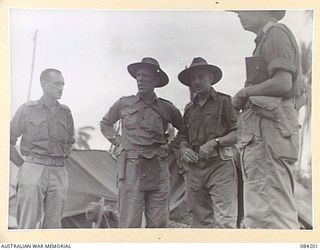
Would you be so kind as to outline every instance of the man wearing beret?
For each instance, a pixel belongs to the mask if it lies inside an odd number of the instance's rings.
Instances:
[[[128,70],[131,76],[136,79],[138,91],[137,94],[120,98],[109,110],[100,123],[103,135],[114,145],[119,146],[123,149],[118,158],[119,214],[119,227],[124,228],[134,228],[141,227],[143,209],[146,220],[146,227],[161,228],[168,226],[169,212],[169,171],[167,162],[168,150],[166,146],[167,142],[167,138],[166,131],[169,123],[179,130],[184,128],[182,117],[178,109],[170,102],[155,95],[154,89],[167,85],[169,80],[167,75],[160,67],[158,61],[149,57],[145,57],[141,62],[133,63],[128,66]],[[113,127],[114,123],[121,119],[121,136],[117,135]]]
[[[18,109],[13,118],[10,125],[10,158],[16,165],[20,167],[18,176],[17,191],[17,223],[19,229],[52,228],[61,228],[61,221],[67,194],[68,186],[68,178],[67,171],[64,165],[65,158],[71,153],[72,145],[75,141],[73,120],[70,109],[66,106],[59,103],[57,100],[61,98],[64,85],[64,79],[61,72],[56,69],[51,68],[44,70],[41,74],[40,79],[43,92],[43,96],[38,101],[29,101],[24,104]],[[15,147],[16,141],[21,135],[20,150],[24,159],[19,155]]]
[[[294,198],[294,177],[292,173],[294,165],[298,158],[299,146],[299,125],[297,119],[297,99],[301,94],[300,57],[297,43],[289,27],[277,22],[284,17],[286,11],[278,10],[272,11],[236,11],[244,29],[257,35],[255,41],[256,46],[253,53],[253,57],[247,59],[247,80],[245,86],[233,98],[233,104],[236,109],[242,110],[238,123],[238,138],[241,150],[241,156],[243,168],[244,190],[244,222],[247,228],[283,228],[294,229],[299,228],[297,210]]]
[[[237,219],[237,180],[236,171],[232,161],[232,155],[231,150],[227,147],[236,143],[236,130],[237,114],[231,103],[230,96],[217,92],[212,86],[220,81],[222,77],[222,72],[220,68],[214,65],[208,64],[204,58],[194,58],[189,68],[182,71],[178,76],[179,80],[186,86],[191,87],[191,91],[195,94],[191,102],[185,106],[184,121],[187,129],[178,133],[181,147],[181,156],[182,162],[188,165],[187,180],[188,204],[191,217],[191,227],[222,228],[235,228]]]

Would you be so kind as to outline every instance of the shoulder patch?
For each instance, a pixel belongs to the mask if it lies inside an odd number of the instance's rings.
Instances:
[[[38,101],[28,101],[24,103],[24,105],[29,106],[35,106],[40,102]]]

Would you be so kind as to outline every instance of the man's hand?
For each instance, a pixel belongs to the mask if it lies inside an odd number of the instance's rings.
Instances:
[[[13,144],[10,143],[10,159],[17,167],[21,167],[23,165],[24,161],[25,160],[21,157],[16,148]]]
[[[199,148],[199,158],[202,159],[207,160],[210,156],[214,150],[217,146],[217,142],[213,139],[211,140],[210,140],[204,144]]]
[[[182,160],[186,161],[188,163],[197,163],[198,161],[198,154],[189,148],[185,147],[181,147],[180,151],[181,153]]]
[[[241,89],[238,93],[237,91],[236,95],[232,98],[232,104],[236,110],[241,110],[246,102],[248,98],[247,92],[246,88]]]

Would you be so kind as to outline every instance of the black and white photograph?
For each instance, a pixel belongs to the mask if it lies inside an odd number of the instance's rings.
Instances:
[[[311,154],[311,122],[312,70],[314,47],[314,9],[291,9],[227,9],[189,10],[99,9],[9,8],[10,104],[10,154],[7,229],[13,231],[41,229],[45,230],[82,229],[150,228],[189,229],[236,229],[240,231],[259,229],[290,229],[302,231],[314,231],[313,170]]]

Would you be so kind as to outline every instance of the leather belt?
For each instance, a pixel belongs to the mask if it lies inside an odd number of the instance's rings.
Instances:
[[[155,156],[156,155],[161,155],[165,154],[164,150],[166,149],[161,148],[161,145],[157,144],[156,145],[146,146],[134,146],[134,148],[126,149],[125,149],[127,157],[128,158],[137,158],[139,154],[140,155],[146,156],[147,158],[151,158]],[[167,155],[169,153],[167,152],[166,152]]]
[[[161,146],[161,144],[155,144],[151,145],[135,145],[128,148],[125,150],[132,151],[142,151],[155,150],[160,148]]]
[[[60,157],[44,156],[40,156],[30,155],[26,157],[26,161],[28,162],[35,163],[48,166],[63,167],[64,165],[65,158],[64,157]]]
[[[283,101],[282,99],[281,106],[284,107],[288,107],[293,105],[293,100],[291,99],[284,99]],[[244,109],[249,109],[253,107],[255,105],[251,103],[249,99],[248,100],[245,104],[243,108]]]

